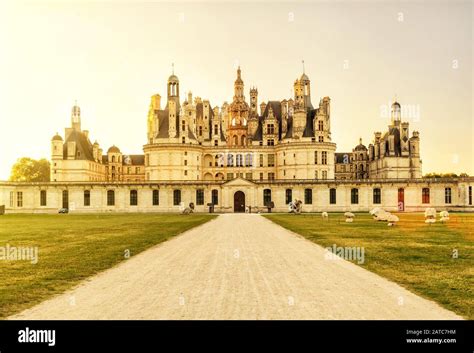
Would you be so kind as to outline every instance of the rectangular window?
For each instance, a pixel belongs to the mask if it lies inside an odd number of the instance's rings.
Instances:
[[[90,206],[90,190],[84,190],[84,206]]]
[[[379,188],[374,188],[373,191],[373,204],[380,204],[381,202],[381,189]]]
[[[326,180],[327,178],[327,171],[322,171],[322,179]]]
[[[228,154],[227,161],[227,166],[232,167],[233,165],[233,156],[232,154]]]
[[[336,189],[334,188],[332,188],[328,191],[330,191],[330,204],[336,204]]]
[[[321,164],[326,165],[327,163],[327,152],[325,151],[322,152],[321,160]]]
[[[152,197],[152,202],[153,206],[155,206],[159,205],[159,190],[153,190]]]
[[[304,194],[304,203],[307,204],[312,204],[312,189],[305,189]]]
[[[107,205],[110,206],[114,206],[115,204],[115,194],[114,190],[108,190],[107,193]]]
[[[288,205],[291,201],[292,203],[292,189],[286,189],[285,194],[285,204],[287,204]]]
[[[40,193],[40,206],[46,206],[47,204],[47,194],[46,190],[41,190]]]
[[[259,157],[259,163],[260,167],[263,167],[264,161],[263,163],[264,158],[263,154],[260,154]]]
[[[211,194],[212,196],[212,204],[214,205],[218,205],[218,190],[214,189]]]
[[[245,164],[247,167],[251,167],[253,164],[253,158],[252,153],[251,155],[250,153],[245,155]]]
[[[246,173],[245,175],[245,179],[250,180],[252,180],[252,173]]]
[[[472,205],[472,186],[469,186],[468,189],[468,201],[469,205]]]
[[[62,195],[62,207],[65,208],[69,208],[68,194],[68,190],[63,190]]]
[[[268,154],[267,158],[268,160],[268,167],[274,167],[275,161],[275,155],[273,154]]]
[[[274,180],[275,178],[275,174],[271,172],[269,173],[268,174],[268,180]]]
[[[231,180],[234,179],[234,174],[232,173],[227,173],[227,180]]]
[[[319,136],[318,138],[318,142],[324,142],[324,137],[323,136]]]
[[[423,188],[422,191],[422,203],[425,204],[429,204],[430,202],[430,189],[428,188]]]
[[[267,133],[270,134],[274,134],[275,132],[274,125],[272,124],[268,124],[267,127]]]
[[[196,205],[204,205],[204,190],[202,189],[197,189],[196,192]]]
[[[137,190],[131,190],[130,193],[130,205],[132,206],[136,206],[138,203],[138,195]]]
[[[237,154],[236,157],[236,166],[238,167],[242,167],[243,165],[243,161],[242,156],[241,154]]]
[[[314,164],[318,164],[318,153],[316,150],[314,153]]]
[[[267,145],[270,146],[274,146],[274,139],[268,139],[267,141]]]
[[[14,207],[15,202],[14,201],[14,196],[15,194],[12,190],[10,193],[10,207]]]
[[[173,205],[177,206],[180,205],[181,201],[181,190],[173,190]]]
[[[451,198],[451,188],[445,188],[445,203],[447,204],[451,204],[452,199]]]
[[[264,174],[262,173],[260,173],[259,177],[260,181],[263,181],[264,177]]]
[[[351,188],[351,204],[358,204],[358,199],[359,195],[358,194],[358,190],[357,188],[353,188],[352,190]]]
[[[23,207],[23,192],[17,192],[17,207]]]

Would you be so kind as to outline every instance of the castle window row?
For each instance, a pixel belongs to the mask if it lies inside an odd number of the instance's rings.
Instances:
[[[12,208],[16,207],[21,208],[24,203],[23,191],[11,191],[10,194],[9,206]],[[382,188],[372,188],[372,204],[382,204]],[[139,198],[138,190],[133,189],[129,191],[129,205],[137,207]],[[425,187],[421,189],[421,200],[422,204],[430,204],[430,188]],[[350,204],[359,204],[359,188],[352,188],[350,191]],[[195,199],[196,205],[204,205],[205,193],[204,189],[197,189]],[[309,188],[304,189],[304,204],[313,204],[313,190]],[[444,187],[444,204],[452,204],[452,187]],[[107,206],[115,206],[115,190],[107,190],[106,196]],[[178,206],[182,201],[181,190],[177,189],[173,191],[173,205]],[[39,204],[43,207],[47,206],[47,190],[39,190]],[[83,206],[91,206],[91,190],[83,190]],[[337,204],[337,192],[336,188],[329,188],[329,204]],[[69,190],[62,190],[62,208],[69,208]],[[158,189],[152,190],[152,205],[157,207],[160,203],[160,194]],[[293,199],[293,189],[285,189],[285,204],[290,203]],[[218,190],[214,189],[211,192],[211,202],[217,206],[219,198]],[[271,200],[271,189],[264,189],[264,206]],[[467,191],[467,200],[469,205],[472,205],[472,186],[468,186]],[[268,180],[274,180],[275,176],[274,173],[268,173]],[[252,179],[252,173],[245,173],[245,179]],[[235,173],[228,173],[228,178],[233,179]],[[236,176],[243,177],[243,173],[237,173]],[[260,173],[260,179],[263,180],[263,173]]]

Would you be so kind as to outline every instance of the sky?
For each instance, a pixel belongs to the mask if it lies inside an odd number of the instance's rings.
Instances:
[[[165,2],[106,1],[20,2],[0,2],[0,180],[8,179],[12,164],[20,157],[50,158],[50,139],[56,132],[64,135],[64,128],[70,126],[70,111],[75,102],[81,107],[83,129],[89,130],[91,141],[97,140],[105,151],[114,143],[126,154],[140,154],[146,141],[146,121],[151,94],[166,96],[166,83],[173,62],[180,81],[181,99],[189,91],[216,106],[232,100],[236,66],[241,66],[247,99],[250,86],[258,87],[259,101],[289,99],[292,95],[293,81],[303,73],[302,60],[310,80],[313,105],[317,105],[321,97],[330,96],[332,141],[337,144],[337,152],[351,151],[361,137],[366,146],[372,141],[375,130],[385,132],[390,121],[387,111],[394,98],[399,101],[411,130],[420,131],[423,172],[466,172],[474,176],[473,71],[473,5],[469,1],[397,2],[376,1],[300,2]]]

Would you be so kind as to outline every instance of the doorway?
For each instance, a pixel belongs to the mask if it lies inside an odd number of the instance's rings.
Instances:
[[[404,211],[404,190],[403,188],[399,188],[398,191],[398,211]]]
[[[234,212],[238,213],[239,212],[245,212],[245,196],[244,192],[240,191],[236,191],[234,195]]]

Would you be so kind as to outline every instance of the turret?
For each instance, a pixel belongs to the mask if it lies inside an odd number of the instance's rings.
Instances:
[[[263,101],[260,105],[260,114],[262,117],[266,108],[266,103],[264,102]]]
[[[173,70],[172,74],[168,79],[167,88],[168,106],[171,101],[175,102],[176,108],[178,112],[180,108],[179,93],[179,81],[178,77],[174,74],[174,64],[173,66]]]
[[[95,161],[100,163],[101,161],[99,159],[99,145],[97,141],[95,141],[93,145],[93,157]]]
[[[250,91],[250,116],[254,115],[258,115],[258,92],[257,88],[251,88]]]
[[[75,105],[74,105],[72,109],[71,116],[71,128],[77,131],[81,131],[81,112],[79,106]]]
[[[52,160],[63,159],[63,140],[61,136],[57,133],[53,137],[51,141],[51,154]]]
[[[392,105],[391,110],[391,124],[394,126],[399,126],[401,119],[401,107],[399,103],[395,101]]]

